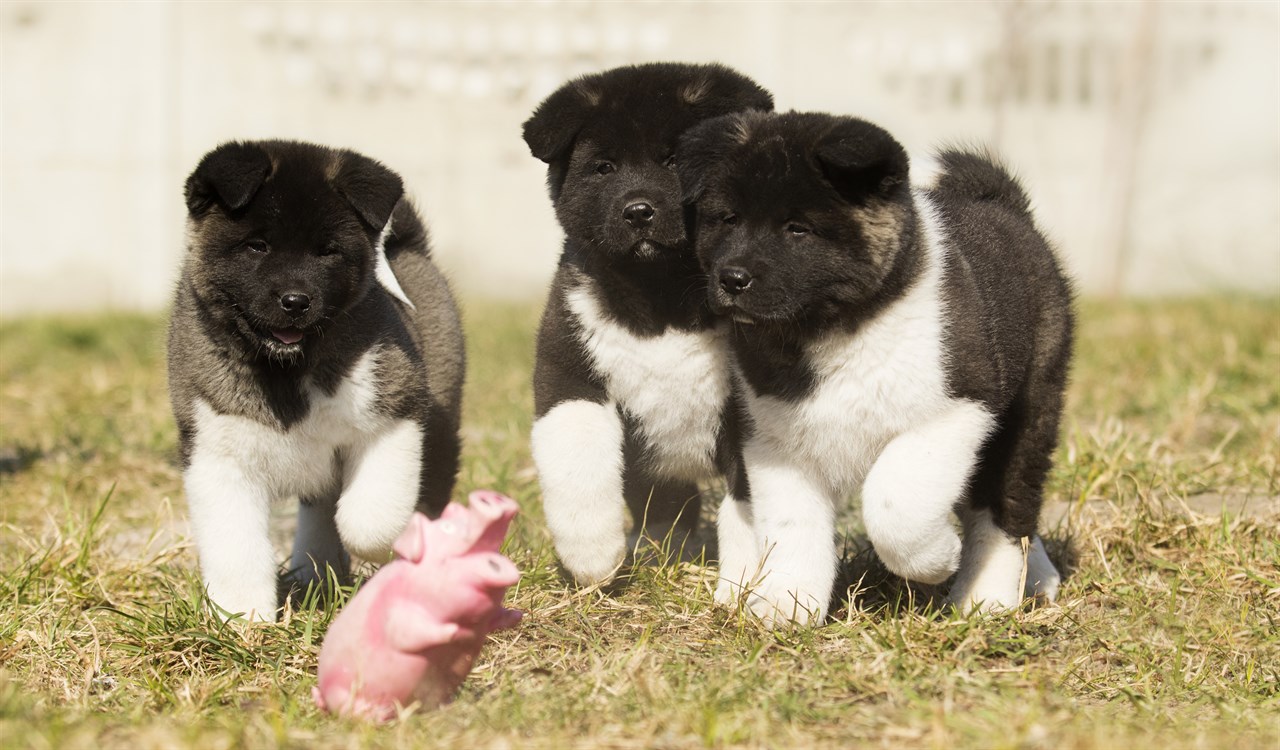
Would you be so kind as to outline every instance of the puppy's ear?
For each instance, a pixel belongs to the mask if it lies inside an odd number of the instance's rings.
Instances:
[[[537,107],[532,115],[523,125],[523,137],[533,156],[546,163],[550,164],[567,157],[571,146],[601,97],[589,81],[581,79],[569,82],[553,93]]]
[[[908,157],[902,146],[886,131],[870,123],[853,118],[841,118],[837,125],[822,138],[815,150],[815,157],[824,175],[841,195],[851,202],[859,203],[869,197],[889,198],[908,187]]]
[[[772,94],[749,78],[728,67],[717,64],[704,65],[702,73],[679,91],[681,97],[687,101],[701,117],[706,118],[748,110],[771,112],[774,107]]]
[[[682,202],[687,205],[696,202],[704,193],[710,180],[733,151],[748,140],[755,117],[748,113],[725,115],[705,120],[684,132],[679,140],[676,153],[677,170],[681,186]]]
[[[268,154],[259,146],[251,143],[230,142],[218,147],[206,155],[187,179],[185,186],[185,196],[189,214],[194,217],[203,216],[217,201],[233,212],[247,205],[265,181],[273,168]]]
[[[332,183],[336,191],[348,201],[368,226],[379,231],[386,227],[396,206],[403,194],[403,184],[399,175],[373,159],[345,150],[341,155],[342,162]]]

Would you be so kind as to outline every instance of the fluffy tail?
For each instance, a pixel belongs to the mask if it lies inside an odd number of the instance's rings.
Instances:
[[[938,154],[940,173],[935,189],[939,192],[957,194],[976,201],[990,201],[999,203],[1017,212],[1026,213],[1030,211],[1030,200],[1021,185],[993,155],[979,152],[949,149]]]

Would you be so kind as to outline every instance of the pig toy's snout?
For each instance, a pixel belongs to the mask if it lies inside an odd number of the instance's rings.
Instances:
[[[488,519],[494,520],[513,517],[517,510],[517,505],[512,499],[501,494],[491,491],[476,491],[469,494],[469,507],[476,513]]]

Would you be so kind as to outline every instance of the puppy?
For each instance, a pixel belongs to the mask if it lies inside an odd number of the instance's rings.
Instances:
[[[458,430],[464,357],[458,314],[447,283],[431,260],[425,227],[403,195],[401,178],[378,162],[352,152],[291,141],[228,143],[207,154],[187,180],[188,243],[169,328],[169,385],[179,433],[184,482],[203,576],[211,601],[227,613],[273,621],[277,606],[277,563],[267,529],[271,501],[295,496],[301,499],[292,565],[300,584],[324,578],[326,565],[344,574],[348,553],[381,562],[416,509],[435,515],[447,504],[459,462]]]
[[[860,489],[866,532],[888,569],[909,580],[940,584],[959,569],[949,597],[962,610],[1016,607],[1026,594],[1054,598],[1059,578],[1036,534],[1045,478],[1055,445],[1074,332],[1070,286],[1032,217],[1024,189],[985,154],[944,151],[936,187],[912,190],[906,152],[886,131],[861,120],[826,115],[746,113],[702,123],[685,136],[678,156],[687,200],[697,205],[697,251],[711,278],[710,305],[735,322],[730,344],[754,431],[742,447],[750,494],[720,517],[721,601],[734,601],[748,585],[750,607],[769,621],[812,621],[826,615],[838,561],[833,539],[836,502]],[[963,541],[952,520],[958,511],[963,528]]]
[[[707,118],[748,109],[771,110],[772,96],[746,77],[719,65],[652,64],[624,67],[572,80],[547,98],[524,125],[524,138],[535,157],[547,163],[549,192],[566,240],[538,334],[534,382],[536,418],[531,445],[543,492],[544,511],[563,567],[581,584],[608,581],[625,556],[628,507],[637,533],[643,526],[657,540],[674,530],[676,546],[696,527],[699,510],[697,480],[735,472],[730,376],[722,337],[706,304],[705,281],[687,236],[674,160],[677,137],[688,127]]]

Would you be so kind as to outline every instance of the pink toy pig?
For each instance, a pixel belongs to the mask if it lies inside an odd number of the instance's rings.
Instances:
[[[497,551],[518,508],[513,500],[494,491],[475,491],[469,495],[469,508],[451,502],[436,522],[416,513],[393,547],[400,558],[382,567],[357,593],[329,628],[319,656],[318,683],[312,694],[320,709],[383,721],[396,717],[398,708],[417,701],[429,709],[449,701],[470,670],[489,632],[516,625],[522,613],[502,607],[504,591],[519,579],[519,570]]]

